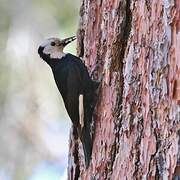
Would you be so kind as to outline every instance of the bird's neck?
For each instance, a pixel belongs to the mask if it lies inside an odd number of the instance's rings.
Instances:
[[[49,64],[51,68],[52,68],[56,67],[60,62],[61,64],[61,59],[63,59],[66,55],[67,54],[62,51],[57,51],[56,53],[46,54],[43,52],[44,48],[45,47],[39,47],[38,52],[41,58]]]
[[[53,53],[50,55],[50,58],[55,59],[60,59],[66,55],[67,54],[62,51],[58,51]]]

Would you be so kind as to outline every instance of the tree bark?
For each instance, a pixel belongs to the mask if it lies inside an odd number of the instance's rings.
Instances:
[[[83,180],[103,180],[110,179],[114,180],[133,179],[171,179],[177,177],[180,170],[180,145],[178,146],[180,123],[180,23],[180,1],[178,0],[115,0],[82,0],[80,11],[80,22],[78,34],[78,54],[85,62],[90,71],[96,71],[95,75],[99,76],[103,74],[102,85],[100,91],[93,118],[95,129],[93,144],[92,159],[88,169],[85,168],[82,146],[75,132],[70,134],[70,146],[68,172],[68,178],[71,180],[79,178]]]

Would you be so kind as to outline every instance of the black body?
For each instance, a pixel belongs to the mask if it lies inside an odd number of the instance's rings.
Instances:
[[[72,121],[74,128],[76,128],[79,137],[81,141],[83,146],[85,159],[86,167],[88,167],[91,157],[92,147],[92,139],[90,133],[90,125],[92,120],[92,116],[94,105],[93,107],[94,87],[94,83],[91,79],[88,72],[86,67],[82,61],[77,57],[71,54],[67,54],[63,57],[60,59],[51,59],[49,55],[47,55],[43,54],[43,47],[39,47],[38,52],[41,58],[49,64],[52,69],[55,81],[59,90],[61,94],[67,111],[69,116]],[[83,95],[84,117],[84,126],[82,129],[79,120],[79,95],[81,94]]]

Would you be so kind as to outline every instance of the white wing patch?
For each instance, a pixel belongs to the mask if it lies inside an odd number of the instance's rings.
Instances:
[[[81,93],[79,96],[79,115],[81,128],[85,127],[84,126],[84,109],[83,100],[83,96]]]

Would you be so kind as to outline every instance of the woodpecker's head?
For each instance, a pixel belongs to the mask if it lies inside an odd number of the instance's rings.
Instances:
[[[46,40],[39,46],[38,51],[39,54],[42,59],[46,60],[47,58],[54,59],[58,59],[64,56],[66,54],[62,52],[64,51],[63,50],[65,46],[76,39],[76,37],[74,36],[72,37],[67,38],[60,40],[62,39],[54,38],[50,38]]]

